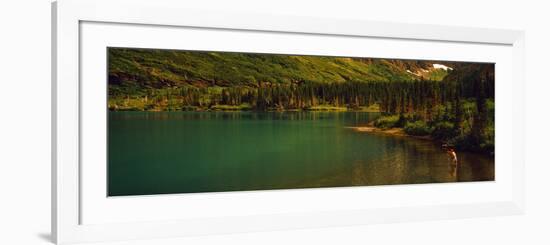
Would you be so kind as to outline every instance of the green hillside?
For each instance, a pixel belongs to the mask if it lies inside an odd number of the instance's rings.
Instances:
[[[157,88],[191,86],[199,87],[208,86],[219,86],[223,87],[240,85],[256,87],[260,83],[272,83],[283,84],[307,82],[324,83],[340,83],[352,81],[405,81],[422,79],[439,80],[444,78],[447,73],[444,69],[433,69],[432,62],[379,59],[347,58],[312,56],[249,54],[241,53],[213,52],[197,52],[164,50],[109,48],[109,84],[117,86],[136,86],[140,88]]]

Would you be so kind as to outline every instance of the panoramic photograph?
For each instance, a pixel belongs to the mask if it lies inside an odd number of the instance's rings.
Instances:
[[[108,61],[107,142],[108,196],[119,196],[293,189],[484,181],[495,181],[495,143],[495,63],[483,63],[382,58],[325,56],[127,48],[108,47]]]

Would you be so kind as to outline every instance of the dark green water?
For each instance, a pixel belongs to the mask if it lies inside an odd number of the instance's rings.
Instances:
[[[490,157],[468,153],[458,152],[460,167],[455,175],[450,172],[449,159],[439,146],[430,141],[409,138],[357,132],[346,127],[364,125],[378,117],[379,113],[353,112],[139,112],[109,112],[108,159],[108,191],[110,196],[255,190],[298,188],[352,186],[494,180],[494,159]]]

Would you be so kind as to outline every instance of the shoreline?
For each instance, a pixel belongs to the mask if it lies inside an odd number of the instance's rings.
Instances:
[[[359,112],[378,113],[382,112],[375,110],[365,110],[343,109],[289,109],[279,110],[275,109],[261,110],[255,110],[249,109],[251,110],[235,109],[201,109],[179,110],[144,110],[122,109],[116,109],[114,110],[109,108],[108,111],[111,112]]]
[[[373,104],[369,106],[341,106],[326,104],[322,104],[313,106],[301,107],[290,107],[286,108],[281,106],[275,106],[260,108],[245,103],[238,105],[232,105],[218,104],[207,106],[193,106],[189,105],[183,106],[151,105],[145,106],[127,106],[129,105],[120,106],[114,103],[108,103],[108,111],[149,111],[153,112],[174,111],[259,111],[263,112],[268,111],[284,112],[288,111],[292,112],[301,111],[316,111],[339,112],[381,112],[380,108],[378,104]]]
[[[405,131],[401,128],[391,128],[387,129],[379,128],[372,126],[361,126],[357,127],[347,127],[345,128],[351,129],[357,132],[364,133],[368,133],[385,135],[394,136],[405,137],[409,137],[417,139],[427,140],[434,141],[434,139],[429,136],[418,136],[410,135],[404,132]]]

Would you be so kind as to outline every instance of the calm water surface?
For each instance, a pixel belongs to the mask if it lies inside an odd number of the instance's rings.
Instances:
[[[494,180],[494,158],[487,156],[458,152],[460,167],[455,175],[450,173],[449,159],[439,146],[430,141],[409,138],[357,132],[346,127],[363,126],[378,117],[379,113],[355,112],[109,112],[108,159],[108,189],[109,196],[251,190],[400,184]]]

